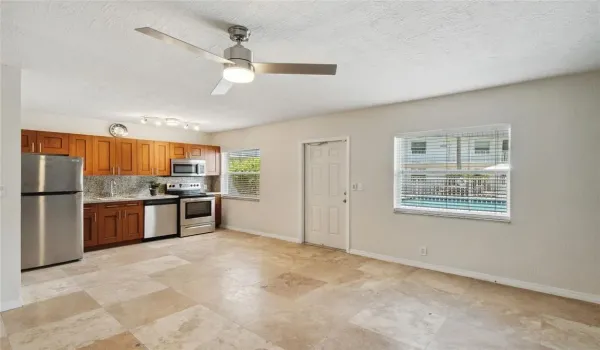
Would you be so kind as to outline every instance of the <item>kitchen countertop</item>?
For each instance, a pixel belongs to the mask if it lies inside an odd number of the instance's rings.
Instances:
[[[169,195],[163,194],[152,196],[148,195],[129,196],[101,197],[84,197],[84,204],[110,203],[113,202],[137,201],[152,200],[165,199],[180,198],[175,195]]]

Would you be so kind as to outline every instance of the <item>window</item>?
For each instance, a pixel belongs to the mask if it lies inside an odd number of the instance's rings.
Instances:
[[[223,153],[222,180],[222,193],[224,197],[248,199],[258,200],[260,192],[260,169],[261,165],[260,150],[256,149],[227,152]]]
[[[510,140],[510,129],[508,125],[492,126],[406,134],[395,137],[395,153],[394,208],[396,212],[479,218],[506,221],[510,219],[510,162],[508,151]],[[426,156],[414,157],[415,149],[424,149],[425,144],[430,146]]]
[[[414,141],[415,142],[411,142],[411,153],[414,154],[426,154],[426,142]]]

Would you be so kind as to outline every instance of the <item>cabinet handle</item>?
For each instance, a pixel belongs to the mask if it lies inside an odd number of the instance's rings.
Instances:
[[[42,144],[43,143],[39,142],[39,152],[42,153]]]
[[[35,145],[32,141],[31,148],[31,152],[34,153],[35,153]]]
[[[128,203],[130,204],[126,204],[126,206],[138,206],[138,204],[136,203]]]
[[[120,175],[121,174],[120,167],[120,166],[117,167],[118,171],[117,169],[117,174]]]
[[[122,212],[124,213],[124,216],[122,217],[126,218],[127,214],[127,212],[126,211]]]
[[[98,214],[94,213],[94,222],[97,222],[97,215]]]
[[[121,205],[106,205],[105,208],[116,208],[120,206]]]

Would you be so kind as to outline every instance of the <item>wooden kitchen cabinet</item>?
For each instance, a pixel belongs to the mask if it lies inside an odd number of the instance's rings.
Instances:
[[[117,162],[116,157],[116,140],[112,137],[93,136],[93,175],[116,175],[116,166]]]
[[[52,132],[25,130],[21,130],[21,151],[24,153],[33,153],[59,155],[69,155],[69,134]]]
[[[188,158],[202,158],[204,155],[204,147],[206,146],[192,144],[188,144],[187,146]]]
[[[155,148],[154,141],[144,140],[137,140],[137,158],[138,156],[137,165],[137,175],[154,175],[155,169]]]
[[[85,204],[83,212],[83,240],[84,248],[94,247],[98,245],[98,206],[94,204]]]
[[[220,146],[203,146],[203,158],[206,162],[206,176],[216,175],[220,175]]]
[[[160,176],[169,176],[171,168],[170,167],[170,144],[167,142],[154,141],[154,164],[155,170],[154,174]]]
[[[188,158],[188,148],[186,144],[180,143],[169,143],[170,151],[170,158],[173,159],[183,159]]]
[[[93,137],[88,135],[69,134],[69,156],[80,157],[84,158],[83,165],[83,175],[87,176],[89,175],[93,175]]]
[[[123,241],[138,239],[143,238],[144,232],[144,212],[143,214],[144,207],[141,201],[136,203],[129,203],[125,205],[122,209],[123,224],[122,237]]]
[[[21,152],[24,153],[35,153],[36,151],[36,144],[37,132],[32,130],[21,130]]]
[[[116,152],[116,175],[137,175],[137,139],[115,138]]]
[[[98,243],[99,245],[115,243],[122,241],[122,230],[123,226],[121,216],[120,203],[104,204],[100,206],[98,228]]]

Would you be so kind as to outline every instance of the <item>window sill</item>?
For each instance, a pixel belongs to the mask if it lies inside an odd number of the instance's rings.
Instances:
[[[247,201],[258,202],[260,201],[259,198],[244,197],[227,195],[222,195],[222,198],[225,199],[229,199]]]
[[[400,208],[394,208],[394,213],[409,214],[424,215],[446,217],[468,219],[481,220],[503,222],[510,223],[511,221],[510,217],[506,215],[502,214],[478,213],[469,212],[456,210],[442,209],[411,208],[402,207]]]

